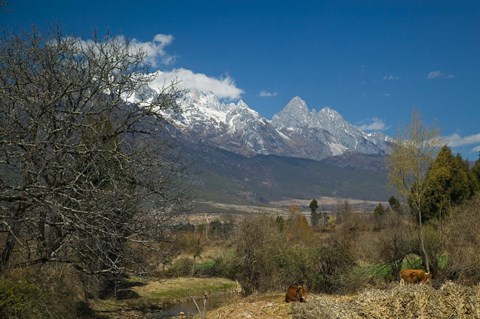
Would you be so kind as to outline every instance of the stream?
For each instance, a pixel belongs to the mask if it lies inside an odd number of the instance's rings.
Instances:
[[[192,299],[187,300],[189,301],[182,302],[169,307],[162,310],[150,313],[147,317],[149,319],[158,319],[179,318],[180,314],[183,313],[185,317],[180,318],[190,318],[194,315],[198,315],[199,313]],[[226,294],[215,296],[211,296],[207,299],[206,310],[207,311],[218,308],[232,301],[237,295],[233,293],[231,294]],[[195,299],[201,311],[203,311],[203,298],[197,296]]]

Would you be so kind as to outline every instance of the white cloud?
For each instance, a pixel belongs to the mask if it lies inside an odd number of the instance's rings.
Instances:
[[[361,129],[367,131],[383,131],[387,129],[388,128],[387,126],[382,119],[375,117],[368,121],[371,123],[369,123],[363,124],[358,127]]]
[[[476,134],[467,136],[463,136],[463,137],[458,134],[453,134],[451,135],[440,138],[442,139],[440,140],[442,144],[446,144],[451,147],[457,147],[469,145],[476,144],[480,143],[480,134]]]
[[[387,92],[385,93],[384,94],[385,97],[390,97],[391,95],[392,94]]]
[[[480,152],[480,145],[477,146],[472,149],[473,152]]]
[[[172,64],[175,60],[175,56],[169,54],[165,51],[165,47],[172,43],[174,38],[172,35],[158,34],[154,36],[153,41],[143,42],[139,41],[136,39],[131,40],[131,44],[134,49],[141,50],[146,54],[145,62],[153,67],[157,67],[158,60],[160,60],[162,64]]]
[[[270,92],[263,90],[259,92],[259,96],[262,97],[270,97],[277,96],[277,92]]]
[[[426,78],[430,80],[435,79],[448,79],[455,78],[455,75],[451,74],[445,74],[442,72],[438,70],[437,71],[433,71],[429,72]]]
[[[166,65],[171,64],[175,61],[175,56],[169,54],[165,51],[165,47],[172,43],[173,39],[174,39],[172,35],[157,34],[153,37],[152,41],[142,42],[136,39],[135,38],[129,41],[131,52],[133,55],[140,51],[144,53],[144,63],[153,67],[158,67],[159,62]],[[85,49],[89,48],[98,49],[93,40],[76,39],[79,46]],[[127,45],[127,40],[124,36],[120,35],[113,38],[113,41],[121,45]]]
[[[235,99],[240,98],[244,91],[236,86],[235,81],[229,75],[221,78],[210,77],[201,73],[195,73],[187,69],[180,68],[165,72],[158,72],[156,78],[152,81],[151,85],[156,88],[160,89],[168,85],[173,81],[179,82],[179,87],[186,89],[195,89],[200,91],[211,92],[215,94],[218,98]]]
[[[390,81],[399,80],[400,78],[400,77],[393,75],[385,75],[383,78],[384,81]]]
[[[236,99],[240,98],[244,91],[236,86],[234,79],[228,75],[223,77],[211,77],[201,73],[195,73],[190,70],[182,68],[179,68],[168,71],[157,71],[156,76],[150,84],[153,88],[159,91],[168,86],[173,82],[178,82],[179,88],[188,89],[195,89],[201,91],[214,93],[218,98],[225,99]],[[136,39],[129,40],[130,48],[134,54],[141,50],[145,54],[144,63],[158,70],[159,63],[166,65],[171,64],[175,61],[175,56],[168,54],[165,49],[174,39],[173,35],[156,34],[151,41],[143,42]],[[75,39],[81,48],[96,49],[95,41],[91,40]],[[114,44],[127,45],[127,39],[122,35],[113,38]]]

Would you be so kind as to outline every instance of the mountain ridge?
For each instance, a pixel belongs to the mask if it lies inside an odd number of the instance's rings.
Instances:
[[[391,139],[382,133],[367,133],[345,120],[340,113],[329,107],[325,107],[318,111],[310,110],[304,100],[296,96],[278,113],[273,116],[271,120],[264,119],[257,111],[251,109],[242,99],[237,102],[223,103],[212,93],[190,90],[178,102],[182,109],[182,113],[176,113],[164,111],[162,115],[190,139],[195,142],[201,142],[245,156],[264,155],[274,155],[304,158],[319,160],[332,156],[358,152],[364,154],[385,154],[389,152]]]
[[[339,197],[366,200],[385,200],[389,193],[386,187],[386,174],[383,163],[389,148],[389,138],[382,134],[367,133],[343,119],[340,113],[329,107],[323,108],[319,111],[309,110],[307,104],[297,95],[278,113],[270,120],[265,119],[242,100],[225,103],[211,93],[189,90],[177,102],[181,108],[180,112],[162,111],[161,114],[167,124],[167,130],[188,158],[189,162],[194,163],[196,173],[191,176],[190,182],[195,190],[196,198],[220,202],[241,203],[263,203],[288,198],[313,198],[321,196]],[[152,95],[156,93],[154,89],[145,89],[141,94]]]

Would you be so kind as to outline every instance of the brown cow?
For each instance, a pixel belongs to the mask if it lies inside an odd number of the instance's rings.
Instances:
[[[290,285],[287,290],[287,292],[285,296],[285,302],[305,302],[308,293],[307,288],[305,285],[298,285],[294,284],[296,285]]]
[[[400,271],[400,285],[413,284],[417,284],[430,283],[432,279],[432,274],[428,273],[426,273],[422,270],[418,269],[407,269]]]

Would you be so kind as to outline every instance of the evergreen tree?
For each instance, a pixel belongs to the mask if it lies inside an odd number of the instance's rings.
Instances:
[[[480,183],[480,151],[479,153],[479,157],[472,168],[472,170],[471,170],[473,174],[476,178],[477,182]]]
[[[388,201],[391,209],[396,212],[400,212],[400,208],[401,208],[400,202],[395,196],[391,196]]]
[[[428,172],[425,182],[426,188],[424,206],[424,219],[427,220],[433,218],[437,218],[441,219],[445,217],[453,206],[458,205],[471,198],[479,187],[478,183],[472,171],[469,170],[468,163],[465,162],[460,155],[453,156],[450,148],[446,145],[441,148],[439,153]]]
[[[379,203],[374,210],[374,214],[377,216],[381,216],[384,215],[385,211],[384,207],[383,207],[382,203]]]

